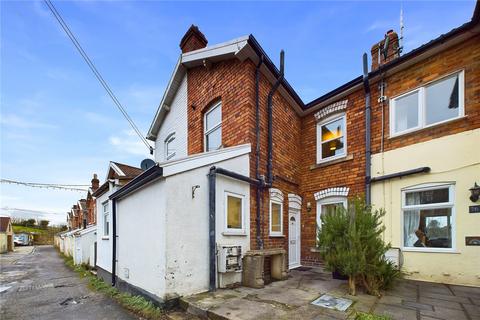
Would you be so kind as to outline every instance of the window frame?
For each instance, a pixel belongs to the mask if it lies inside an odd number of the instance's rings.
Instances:
[[[316,223],[317,227],[316,234],[318,239],[318,233],[321,228],[321,218],[320,220],[321,214],[321,209],[322,205],[335,204],[337,204],[342,203],[345,209],[349,208],[348,207],[348,198],[345,196],[332,196],[334,197],[330,197],[318,200],[316,203]]]
[[[389,101],[389,137],[391,138],[439,125],[465,117],[465,98],[464,100],[465,92],[465,82],[464,69],[442,75],[442,76],[409,91],[393,97]],[[430,124],[426,124],[426,88],[455,75],[458,75],[459,82],[458,91],[459,105],[458,116]],[[394,125],[396,120],[395,115],[396,101],[401,98],[415,92],[418,91],[418,123],[416,127],[397,132],[394,131]]]
[[[317,137],[317,164],[339,159],[346,157],[348,155],[347,144],[347,131],[346,112],[341,112],[343,113],[338,113],[324,119],[318,122],[317,123],[316,135]],[[325,158],[323,158],[322,151],[322,145],[328,142],[339,138],[339,137],[324,141],[322,141],[322,127],[338,120],[342,119],[343,130],[343,134],[340,138],[343,138],[344,142],[344,150],[342,154],[337,155]]]
[[[102,238],[104,239],[108,239],[109,237],[110,226],[109,221],[110,208],[109,204],[109,200],[102,202],[102,218],[103,216],[102,223],[103,227]],[[105,211],[105,208],[107,208],[107,211]]]
[[[269,236],[272,237],[284,237],[283,231],[283,202],[278,200],[273,199],[269,199]],[[272,231],[272,208],[273,204],[277,204],[280,205],[280,231]]]
[[[224,191],[224,215],[225,221],[224,225],[225,233],[223,234],[232,235],[245,235],[246,233],[245,222],[245,197],[244,195],[228,191]],[[234,197],[240,199],[241,199],[241,217],[242,227],[241,229],[233,228],[229,228],[228,225],[228,196]]]
[[[165,152],[164,159],[167,161],[175,157],[176,155],[176,151],[175,151],[170,155],[168,155],[168,145],[174,141],[175,141],[176,137],[176,133],[174,132],[170,132],[172,133],[168,134],[164,141],[164,150]]]
[[[204,124],[203,136],[204,140],[204,151],[208,153],[208,135],[219,128],[222,132],[223,115],[222,117],[222,101],[218,101],[209,108],[205,113],[203,118]],[[220,108],[220,122],[216,124],[211,128],[207,131],[207,115],[209,114],[217,108]],[[219,148],[214,150],[210,150],[210,151],[214,151],[220,149],[222,146],[222,133],[221,131],[220,138],[220,143],[221,141]]]
[[[456,223],[455,200],[455,183],[451,182],[449,183],[431,183],[425,184],[404,188],[401,191],[401,217],[400,226],[401,228],[400,233],[401,237],[400,239],[402,251],[423,252],[456,253]],[[405,246],[405,241],[404,226],[405,222],[404,211],[409,210],[436,209],[440,209],[442,208],[450,208],[451,215],[451,241],[452,245],[451,248],[421,247],[411,247]],[[410,192],[428,191],[438,189],[443,189],[447,187],[449,190],[449,201],[447,202],[429,204],[413,205],[406,205],[406,194]]]

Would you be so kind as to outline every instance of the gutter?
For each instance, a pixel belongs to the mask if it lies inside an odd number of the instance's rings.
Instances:
[[[208,176],[209,182],[209,291],[212,292],[216,290],[216,217],[216,175],[219,174],[238,180],[252,184],[257,186],[257,188],[263,185],[261,181],[218,167],[212,166],[210,169]]]
[[[396,178],[400,178],[411,175],[416,174],[422,173],[426,173],[430,172],[431,168],[429,167],[420,167],[418,168],[391,174],[386,175],[372,178],[370,180],[371,183],[383,181],[392,179]]]

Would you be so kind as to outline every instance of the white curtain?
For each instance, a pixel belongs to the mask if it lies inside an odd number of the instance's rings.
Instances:
[[[415,231],[419,228],[420,216],[419,211],[415,210],[408,210],[404,211],[404,246],[409,247],[413,247],[415,242],[419,239],[418,238],[415,234]]]

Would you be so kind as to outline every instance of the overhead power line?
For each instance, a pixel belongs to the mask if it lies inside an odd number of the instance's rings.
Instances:
[[[52,214],[65,215],[69,212],[62,213],[64,212],[51,212],[39,210],[26,209],[22,208],[17,208],[5,206],[1,208],[1,210],[14,211],[21,211],[34,213],[45,214]]]
[[[54,189],[61,190],[75,191],[82,192],[86,192],[88,189],[89,185],[64,184],[43,183],[27,182],[13,180],[7,179],[1,179],[0,182],[3,184],[12,184],[19,185],[36,188]],[[79,188],[81,187],[86,187],[84,188]]]
[[[72,42],[87,64],[107,93],[128,122],[139,137],[149,150],[150,154],[153,154],[153,148],[142,134],[134,122],[128,114],[123,106],[117,98],[113,92],[108,84],[97,69],[94,64],[89,57],[82,47],[77,39],[53,4],[50,0],[44,0],[44,1],[50,10],[65,32]]]

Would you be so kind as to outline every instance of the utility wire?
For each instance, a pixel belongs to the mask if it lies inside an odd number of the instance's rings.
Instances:
[[[5,206],[0,209],[9,211],[13,210],[14,211],[22,211],[35,213],[48,214],[52,214],[65,215],[69,213],[67,212],[63,213],[59,212],[51,212],[39,210],[26,209],[22,208],[16,208]]]
[[[85,185],[65,184],[58,184],[44,183],[26,182],[7,179],[0,179],[1,184],[12,184],[19,185],[36,188],[42,188],[51,189],[64,190],[73,191],[86,192],[88,188],[79,188],[82,187],[89,187],[89,185]]]
[[[85,61],[98,80],[112,100],[139,137],[149,150],[150,154],[153,154],[153,148],[148,142],[142,134],[134,122],[128,114],[125,109],[115,95],[108,84],[104,79],[82,47],[77,39],[53,4],[50,0],[44,0],[44,1],[52,13],[63,29]]]

